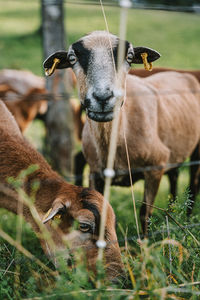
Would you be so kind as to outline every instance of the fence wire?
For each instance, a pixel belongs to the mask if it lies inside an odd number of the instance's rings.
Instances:
[[[57,94],[53,93],[44,93],[40,94],[38,93],[34,93],[30,95],[30,100],[33,101],[37,101],[44,100],[48,101],[61,100],[69,100],[69,93],[65,92],[67,93],[61,93]],[[185,90],[183,89],[179,90],[179,89],[173,91],[169,90],[162,90],[156,91],[156,96],[157,95],[167,95],[172,96],[179,95],[184,94],[182,95],[188,94],[192,94],[197,95],[195,94],[200,94],[200,88],[199,89]],[[4,94],[5,95],[0,96],[3,101],[10,101],[19,100],[17,101],[23,100],[26,95],[27,94],[22,94],[10,91],[9,91]],[[139,96],[148,96],[153,94],[154,92],[140,91],[142,92],[134,92],[134,97]],[[84,109],[84,105],[82,105],[83,110]],[[141,79],[145,79],[143,78],[141,77]],[[29,100],[28,98],[27,103]],[[149,77],[144,77],[147,78]],[[1,82],[0,85],[1,87]]]
[[[196,160],[196,161],[185,162],[181,163],[172,163],[166,164],[166,166],[165,167],[158,165],[142,167],[136,167],[131,169],[131,172],[133,176],[133,180],[134,178],[134,174],[142,173],[151,171],[155,170],[159,170],[163,169],[170,170],[174,168],[183,168],[187,167],[200,165],[200,160]],[[128,169],[124,170],[115,169],[115,175],[114,179],[118,177],[124,177],[129,176],[129,171]],[[66,179],[70,181],[79,180],[86,178],[88,178],[88,175],[80,174],[75,174],[71,176],[67,176],[67,178]],[[90,173],[89,176],[90,179],[99,179],[97,178],[103,179],[104,177],[104,175],[103,170],[102,172],[94,173]]]
[[[198,165],[200,165],[200,160],[197,160],[193,161],[174,163],[169,163],[164,166],[158,165],[141,166],[141,167],[135,166],[137,167],[132,167],[131,171],[133,175],[138,173],[142,173],[151,171],[156,170],[166,169],[166,170],[174,168],[187,167]],[[38,101],[45,100],[48,102],[61,100],[65,100],[68,101],[69,99],[69,94],[67,93],[57,94],[53,93],[37,94],[39,93],[34,94],[34,93],[30,95],[30,101],[36,102]],[[161,95],[175,96],[181,94],[185,95],[187,93],[198,94],[200,93],[200,89],[196,90],[189,91],[187,90],[178,90],[178,89],[174,92],[173,90],[173,92],[169,90],[161,90],[156,94]],[[21,101],[25,99],[26,95],[21,95],[11,92],[8,94],[3,95],[5,96],[1,96],[1,99],[10,103],[17,101]],[[129,174],[128,169],[115,169],[115,176],[128,176]],[[74,176],[67,176],[68,180],[72,181],[76,179],[81,179],[86,176],[82,174],[74,174]],[[152,93],[144,92],[138,92],[140,93],[135,93],[136,96],[145,96],[152,95]],[[97,174],[100,178],[104,178],[103,171]],[[93,179],[96,174],[91,173],[89,178]],[[82,110],[84,110],[84,105],[82,105]],[[29,99],[26,99],[26,100],[28,104]],[[13,100],[8,100],[11,99]]]
[[[197,13],[200,13],[200,3],[197,2],[192,5],[185,5],[181,6],[175,5],[155,4],[139,3],[133,0],[132,5],[129,9],[153,10],[157,10],[173,12]],[[88,0],[83,1],[79,0],[75,1],[65,0],[63,1],[66,5],[68,4],[78,6],[96,6],[100,7],[100,5],[99,1],[86,1]],[[103,1],[103,3],[104,7],[113,7],[120,8],[119,2],[120,1],[117,0],[113,1]],[[61,2],[58,0],[46,0],[47,5],[57,5]],[[32,2],[33,1],[21,0],[7,0],[7,2],[14,2],[25,3],[27,4]],[[39,0],[35,2],[37,2],[40,4]],[[0,0],[0,3],[4,1]]]
[[[196,3],[190,6],[167,5],[160,4],[154,4],[140,3],[133,1],[132,2],[132,6],[128,9],[135,10],[147,10],[166,11],[170,12],[191,13],[195,13],[199,14],[200,12],[200,3],[196,2]],[[65,0],[63,1],[65,5],[84,6],[95,6],[100,8],[100,4],[99,1],[80,1],[82,0],[75,1]],[[104,7],[116,8],[120,8],[120,5],[118,4],[118,0],[116,0],[112,2],[111,1],[107,1],[103,3]],[[54,6],[58,5],[60,1],[58,0],[46,0],[47,4],[50,5]],[[21,0],[7,0],[7,2],[11,2],[17,3],[15,2],[21,3],[25,3],[27,4],[32,2],[33,1]],[[41,4],[39,0],[35,2],[39,4]],[[0,0],[0,4],[4,1]]]
[[[132,2],[132,7],[131,5],[130,9],[135,9],[154,10],[173,11],[179,12],[196,13],[200,12],[200,3],[198,6],[198,2],[196,5],[186,6],[169,5],[159,4],[154,4],[140,3],[133,1]],[[67,4],[79,5],[90,6],[100,6],[99,1],[75,1],[65,0],[64,2]],[[111,2],[109,1],[104,1],[103,5],[105,6],[112,7],[119,7],[120,9],[119,1],[115,1]]]

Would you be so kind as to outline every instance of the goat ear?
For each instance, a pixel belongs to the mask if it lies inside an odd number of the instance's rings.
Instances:
[[[141,54],[146,53],[147,53],[147,60],[149,63],[154,61],[160,58],[160,53],[153,49],[145,47],[136,47],[132,48],[134,49],[134,56],[132,62],[132,63],[139,64],[143,64],[143,60]]]
[[[48,221],[52,219],[56,216],[60,216],[62,214],[66,211],[66,207],[62,202],[60,199],[57,199],[53,202],[52,206],[47,212],[44,216],[42,221],[43,223],[44,224],[48,222]]]
[[[48,76],[52,75],[54,73],[55,69],[62,69],[71,67],[71,66],[68,60],[67,53],[69,52],[63,51],[57,51],[51,55],[44,61],[43,66],[45,70],[45,74]]]

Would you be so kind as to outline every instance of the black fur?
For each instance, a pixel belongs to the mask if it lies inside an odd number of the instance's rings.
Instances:
[[[84,200],[83,201],[83,208],[88,210],[92,212],[95,218],[95,227],[94,234],[97,238],[99,235],[100,219],[100,214],[97,208],[94,204],[89,202],[90,201]]]
[[[78,62],[79,62],[85,74],[87,74],[89,60],[91,55],[91,51],[84,47],[83,42],[84,41],[79,41],[73,44],[72,45],[72,49],[73,49],[75,53],[78,58]]]
[[[116,70],[118,65],[117,62],[118,57],[119,45],[119,40],[118,38],[117,44],[113,49],[113,54],[116,67]],[[127,41],[124,41],[125,45],[125,49],[124,58],[125,59],[127,55],[128,49],[130,45],[131,44]]]

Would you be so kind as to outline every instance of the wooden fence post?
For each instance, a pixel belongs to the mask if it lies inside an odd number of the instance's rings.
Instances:
[[[46,86],[49,93],[50,94],[47,114],[45,120],[47,133],[46,138],[46,151],[52,165],[55,169],[65,177],[70,176],[73,168],[73,157],[72,157],[74,145],[73,136],[73,119],[71,107],[69,100],[69,95],[67,95],[66,86],[64,80],[64,70],[57,70],[53,76],[46,78]],[[42,0],[42,24],[43,46],[43,52],[44,58],[47,58],[49,55],[58,50],[65,50],[65,42],[64,17],[63,0]]]

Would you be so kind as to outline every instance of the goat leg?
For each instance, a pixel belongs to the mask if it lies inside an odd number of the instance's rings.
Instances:
[[[179,168],[172,168],[174,169],[170,169],[167,173],[170,185],[170,202],[169,204],[174,202],[176,198],[177,194],[177,187],[179,172]]]
[[[164,172],[164,170],[158,170],[160,171],[156,171],[146,172],[144,174],[145,178],[144,197],[144,202],[141,207],[140,212],[140,218],[141,222],[142,230],[145,236],[147,235],[148,231],[148,220],[152,213],[152,209],[154,209],[149,205],[153,205],[155,197],[157,193],[161,179],[162,176]]]
[[[200,189],[200,165],[191,165],[190,168],[190,183],[189,188],[191,195],[191,202],[187,209],[187,214],[189,217],[191,213],[194,205],[195,199]],[[191,156],[191,162],[198,160],[200,160],[200,143],[199,143],[193,152]]]

